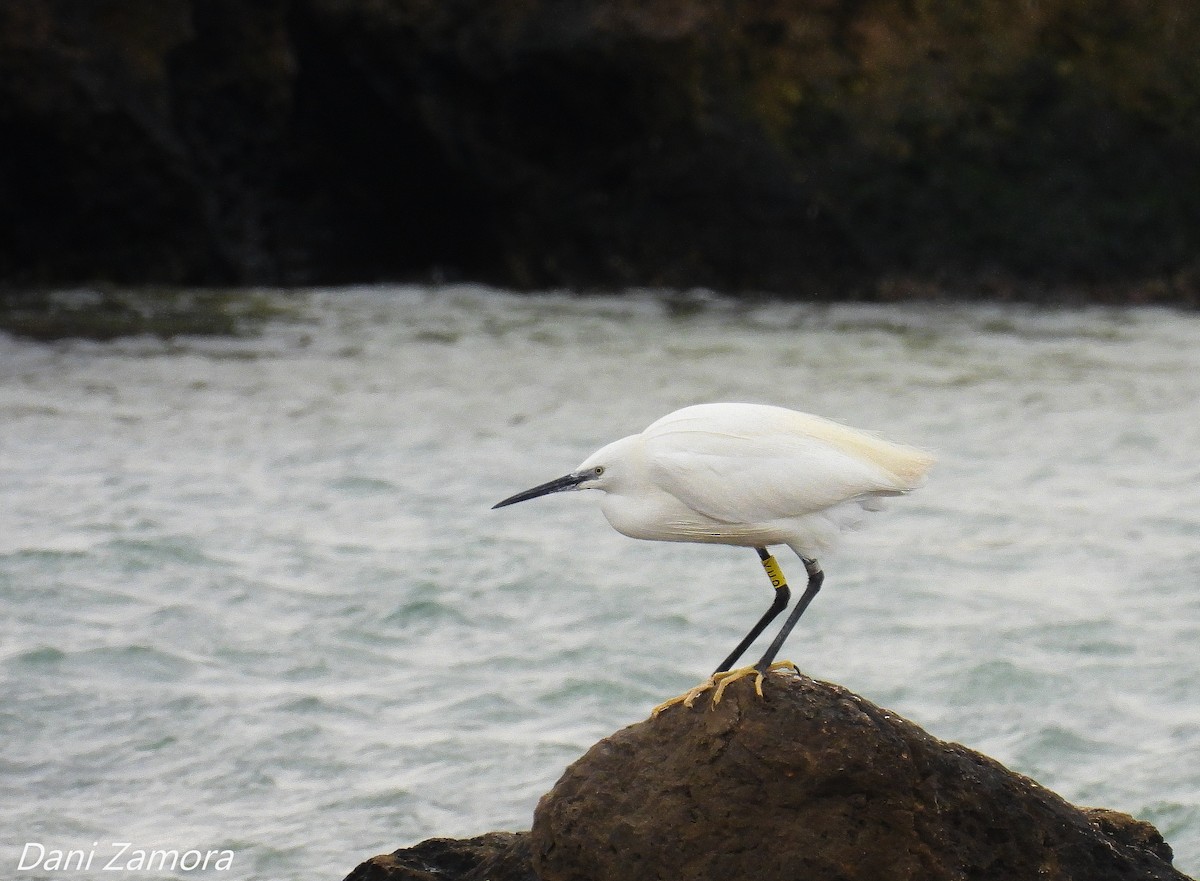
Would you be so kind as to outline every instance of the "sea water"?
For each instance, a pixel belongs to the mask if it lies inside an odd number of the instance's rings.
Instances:
[[[564,494],[493,512],[494,501],[569,471],[597,447],[690,402],[759,400],[814,412],[932,450],[940,460],[923,489],[893,502],[823,562],[827,583],[781,656],[1042,782],[1077,804],[1110,807],[1154,822],[1174,847],[1180,870],[1200,873],[1200,315],[1153,309],[1038,310],[1014,306],[789,304],[635,292],[613,297],[525,296],[469,287],[260,292],[280,314],[245,337],[38,343],[0,336],[0,783],[4,793],[0,877],[118,877],[101,864],[138,878],[339,879],[364,858],[427,838],[529,828],[535,801],[588,746],[705,677],[770,603],[770,587],[747,549],[631,541],[609,529],[590,494]],[[794,583],[800,563],[779,554]]]

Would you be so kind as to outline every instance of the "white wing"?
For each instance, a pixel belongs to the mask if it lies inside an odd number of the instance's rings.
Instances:
[[[649,473],[659,487],[699,513],[723,523],[755,523],[807,515],[856,498],[904,492],[916,483],[912,474],[899,475],[871,457],[872,451],[889,464],[907,456],[908,471],[924,471],[932,460],[917,451],[889,443],[826,420],[781,408],[742,404],[720,404],[689,407],[660,419],[642,434]]]

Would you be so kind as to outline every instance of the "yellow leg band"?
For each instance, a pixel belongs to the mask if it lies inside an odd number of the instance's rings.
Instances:
[[[773,587],[777,590],[784,588],[788,586],[785,578],[779,565],[774,556],[769,556],[761,561],[763,567],[771,581]]]

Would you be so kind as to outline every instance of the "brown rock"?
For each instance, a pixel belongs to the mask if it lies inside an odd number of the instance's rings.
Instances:
[[[680,705],[604,739],[570,767],[537,807],[531,838],[534,867],[541,881],[632,881],[662,878],[674,881],[803,879],[807,881],[938,881],[942,879],[1029,879],[1094,881],[1186,878],[1170,866],[1171,853],[1154,828],[1117,812],[1076,808],[1040,785],[961,745],[940,741],[909,722],[837,686],[790,674],[771,675],[760,700],[747,679],[732,685],[715,708],[705,695],[691,710]]]
[[[427,840],[417,845],[374,857],[363,862],[348,875],[345,881],[485,881],[538,881],[530,866],[528,833],[510,833],[494,832],[470,839],[462,840],[440,838]]]

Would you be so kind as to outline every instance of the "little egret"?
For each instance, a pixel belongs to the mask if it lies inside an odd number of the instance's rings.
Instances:
[[[663,706],[682,700],[690,707],[697,694],[715,686],[714,704],[731,680],[755,673],[758,694],[765,672],[791,663],[774,663],[775,656],[822,585],[824,575],[815,558],[831,547],[841,530],[856,525],[864,511],[878,510],[884,497],[904,494],[918,486],[934,460],[922,450],[897,444],[820,417],[775,406],[740,403],[715,403],[689,406],[660,418],[642,432],[607,444],[566,475],[504,499],[494,509],[564,490],[602,490],[601,509],[609,523],[620,533],[638,539],[726,544],[755,548],[776,592],[770,607],[718,667],[709,681]],[[789,605],[791,593],[781,570],[768,548],[773,545],[787,545],[802,559],[809,577],[806,590],[759,661],[751,667],[728,672],[755,639]]]

